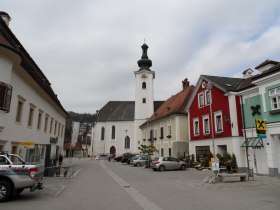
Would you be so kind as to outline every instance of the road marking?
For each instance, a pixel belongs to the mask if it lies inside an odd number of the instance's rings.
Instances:
[[[100,161],[100,164],[105,171],[124,189],[141,207],[146,210],[162,210],[161,208],[146,197],[136,190],[136,189],[126,182],[115,173],[104,165],[103,161]]]
[[[66,185],[62,185],[60,190],[55,194],[55,198],[56,197],[65,189]]]
[[[81,170],[81,169],[80,167],[77,171],[75,171],[74,175],[73,173],[73,178],[75,178]]]

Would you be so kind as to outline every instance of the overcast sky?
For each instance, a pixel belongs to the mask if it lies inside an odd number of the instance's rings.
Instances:
[[[255,67],[266,59],[280,60],[280,0],[128,0],[1,0],[0,9],[11,16],[10,28],[52,84],[53,89],[66,110],[82,113],[94,113],[111,100],[134,100],[135,82],[134,71],[139,70],[137,62],[141,57],[142,52],[141,47],[145,39],[148,46],[148,55],[154,64],[151,68],[155,72],[154,91],[155,100],[165,100],[180,91],[182,79],[188,78],[191,84],[195,85],[201,74],[224,76],[242,77],[242,72],[247,69]]]

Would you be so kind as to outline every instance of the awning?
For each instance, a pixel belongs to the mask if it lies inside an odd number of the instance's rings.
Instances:
[[[252,138],[246,138],[244,142],[241,147],[245,147],[248,148],[250,147],[254,149],[259,149],[264,147],[262,138],[254,137],[250,137]]]

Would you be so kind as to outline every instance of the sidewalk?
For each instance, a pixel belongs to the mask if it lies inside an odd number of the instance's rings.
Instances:
[[[61,176],[48,177],[44,177],[43,180],[43,182],[45,186],[50,185],[56,185],[56,184],[60,185],[64,185],[66,184],[77,175],[81,167],[80,168],[80,164],[86,161],[88,161],[91,159],[89,158],[78,158],[75,157],[71,158],[64,158],[62,167]],[[67,172],[67,176],[65,177],[64,178],[63,173],[64,171],[63,166],[65,166],[70,167],[68,171]]]
[[[237,179],[239,178],[227,178],[225,182],[224,182],[215,183],[222,186],[228,186],[230,185],[232,187],[236,186],[236,187],[245,185],[249,187],[269,186],[279,186],[280,188],[280,175],[278,176],[274,176],[274,177],[267,175],[260,175],[254,174],[254,177],[249,177],[249,181],[247,182],[241,182]],[[212,174],[212,171],[208,170],[200,171],[198,171],[194,169],[188,169],[190,170],[197,176],[195,177],[200,177],[203,182],[203,180],[204,178]]]

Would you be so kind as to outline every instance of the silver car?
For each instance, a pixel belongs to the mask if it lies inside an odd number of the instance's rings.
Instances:
[[[171,170],[176,170],[180,169],[181,170],[185,170],[187,165],[186,166],[186,162],[182,161],[180,161],[177,159],[173,157],[158,157],[160,158],[155,158],[151,163],[151,168],[156,171],[156,170],[160,171]]]
[[[149,159],[149,157],[145,155],[140,155],[132,159],[131,164],[135,166],[142,166],[146,164],[144,163],[147,163]]]

